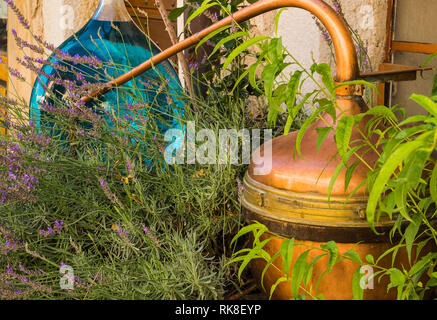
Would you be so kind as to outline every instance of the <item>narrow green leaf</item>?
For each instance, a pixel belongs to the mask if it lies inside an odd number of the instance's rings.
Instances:
[[[391,253],[396,251],[397,250],[401,247],[403,247],[403,245],[398,245],[394,246],[381,254],[377,259],[375,263],[377,266],[378,264],[383,258],[387,256]]]
[[[336,180],[344,167],[344,163],[342,162],[340,162],[334,171],[334,173],[333,173],[328,186],[328,202],[330,202],[331,194]]]
[[[405,237],[406,247],[409,261],[411,264],[411,254],[412,246],[416,238],[417,233],[421,224],[422,219],[420,214],[415,214],[412,220],[409,224],[405,231]]]
[[[357,166],[360,162],[360,160],[356,160],[351,166],[347,167],[346,174],[345,172],[345,177],[344,192],[346,193],[348,187],[350,182],[353,175],[353,173]]]
[[[206,10],[211,7],[220,5],[216,2],[208,3],[208,1],[204,1],[201,6],[194,11],[187,19],[186,24],[185,22],[185,27],[188,26],[191,21],[195,18],[200,15]]]
[[[352,286],[353,296],[353,300],[363,300],[363,296],[364,292],[363,288],[361,286],[361,281],[362,275],[360,271],[361,271],[361,266],[357,268],[353,275]]]
[[[281,8],[277,13],[275,17],[275,23],[274,21],[275,29],[275,35],[277,35],[279,20],[281,13],[285,10],[287,10],[287,8]]]
[[[235,89],[236,89],[238,85],[242,80],[243,79],[248,75],[249,71],[249,69],[248,69],[244,71],[237,80],[236,83],[235,82],[233,89],[232,87],[231,93],[233,93]]]
[[[280,251],[282,258],[284,272],[286,273],[287,277],[289,276],[289,272],[293,255],[294,242],[294,238],[290,238],[292,239],[287,239],[283,241]]]
[[[413,116],[409,117],[405,120],[401,122],[400,122],[398,126],[401,127],[405,125],[406,124],[413,123],[417,123],[425,121],[428,117],[424,115],[415,115],[417,116]]]
[[[431,55],[427,58],[422,66],[424,67],[428,66],[429,63],[436,57],[437,57],[437,52]]]
[[[275,80],[278,69],[278,65],[276,64],[270,64],[266,66],[265,66],[263,71],[261,75],[261,79],[263,80],[264,84],[264,88],[266,97],[269,102],[271,101],[273,87],[274,85],[274,80]]]
[[[404,144],[394,151],[389,157],[382,167],[376,179],[371,188],[367,206],[366,210],[366,214],[367,220],[370,226],[375,233],[376,231],[374,221],[376,209],[379,200],[382,195],[388,181],[396,169],[409,154],[418,148],[422,146],[423,141],[419,140],[415,140],[408,143]]]
[[[317,65],[315,71],[322,76],[321,77],[323,83],[329,91],[330,93],[334,95],[335,89],[334,81],[331,74],[331,67],[326,63],[322,63]]]
[[[268,39],[268,37],[266,36],[258,36],[256,37],[248,40],[243,43],[236,48],[230,53],[222,67],[222,72],[224,73],[230,63],[242,52],[251,46],[257,43],[258,42]]]
[[[372,254],[367,254],[365,258],[367,262],[368,262],[372,264],[373,264],[375,263],[374,258]]]
[[[350,150],[348,152],[345,156],[345,160],[344,162],[340,162],[334,171],[334,172],[330,180],[328,187],[328,201],[330,201],[332,190],[337,179],[342,170],[345,166],[345,162],[347,163],[350,157],[356,152],[361,149],[364,145],[359,145],[361,146],[355,146]],[[364,181],[355,189],[354,189],[352,193],[356,193],[355,192],[362,186],[360,185],[365,183],[365,181]]]
[[[318,135],[316,142],[317,152],[319,152],[321,146],[324,141],[328,136],[332,129],[331,127],[318,127],[320,128],[316,128]]]
[[[327,273],[331,271],[337,260],[338,256],[338,250],[337,245],[334,241],[330,241],[325,244],[320,245],[321,248],[324,249],[328,250],[329,254],[329,259]]]
[[[414,94],[409,98],[412,100],[418,103],[432,115],[435,117],[437,117],[437,104],[430,99],[430,98],[423,95],[415,94]]]
[[[353,116],[345,116],[340,119],[337,123],[337,129],[335,135],[335,139],[337,146],[338,151],[340,156],[345,164],[347,163],[345,160],[345,156],[348,150],[353,129],[355,122]]]
[[[268,48],[268,59],[269,57],[271,63],[274,64],[278,64],[283,62],[283,53],[282,38],[272,38],[270,41]]]
[[[288,93],[286,101],[288,111],[291,113],[291,111],[295,105],[297,92],[298,92],[300,81],[302,75],[302,71],[297,70],[296,72],[291,75],[290,80],[288,83]]]
[[[284,127],[284,135],[287,135],[288,134],[290,130],[294,119],[290,116],[292,115],[288,115],[286,123]]]
[[[291,284],[291,291],[292,295],[294,298],[298,296],[298,293],[299,287],[301,283],[306,272],[307,267],[308,267],[307,259],[308,253],[309,255],[310,250],[307,250],[298,257],[295,264],[294,264],[292,269]]]
[[[171,20],[175,20],[182,14],[183,14],[186,9],[187,9],[188,5],[185,5],[182,7],[174,9],[169,13],[168,18]]]
[[[435,204],[437,204],[437,164],[434,164],[434,167],[431,175],[429,184],[430,188],[430,192],[432,199]]]
[[[321,254],[312,259],[307,269],[307,271],[304,277],[305,286],[309,286],[308,285],[312,277],[312,273],[314,264],[320,259],[323,257],[327,255],[328,254]]]
[[[263,290],[265,291],[264,282],[264,278],[265,274],[269,268],[278,257],[280,255],[280,251],[278,251],[269,259],[266,265],[263,270],[262,275],[261,273],[261,278],[260,282]]]
[[[421,179],[424,170],[430,155],[430,149],[426,150],[419,150],[414,154],[409,157],[407,166],[409,167],[407,174],[407,183],[410,189],[416,189]]]
[[[433,264],[433,259],[434,261],[437,257],[437,253],[433,252],[429,253],[423,257],[409,270],[408,275],[411,276],[412,276],[423,271],[424,268],[428,268],[429,267],[428,264]]]
[[[350,249],[350,250],[343,254],[343,256],[347,257],[353,261],[359,263],[359,264],[363,264],[363,263],[360,256],[359,255],[354,249]]]
[[[231,27],[231,25],[227,25],[225,26],[220,28],[212,32],[203,38],[202,39],[196,46],[195,49],[196,55],[197,53],[198,48],[202,45],[207,41],[223,31]],[[219,48],[222,46],[220,45],[218,48]],[[210,57],[212,55],[211,53]]]
[[[403,217],[408,221],[412,221],[412,220],[408,213],[407,206],[407,190],[406,185],[407,184],[404,183],[400,184],[395,188],[393,193],[395,201],[397,208],[402,216]]]
[[[208,57],[209,58],[210,58],[226,43],[232,40],[246,36],[250,36],[249,35],[248,33],[244,31],[240,31],[232,34],[220,40],[216,45],[211,53]]]
[[[318,117],[323,111],[323,109],[322,108],[318,108],[308,117],[302,125],[300,130],[298,132],[296,140],[296,150],[299,156],[302,157],[301,148],[301,143],[305,133],[310,126]]]
[[[239,268],[238,273],[238,279],[240,280],[242,272],[243,272],[246,267],[252,260],[257,258],[260,250],[261,249],[269,242],[274,238],[270,237],[261,242],[250,251],[245,257],[242,263]]]
[[[284,277],[280,277],[272,286],[270,292],[269,299],[271,299],[273,294],[276,289],[277,286],[283,282],[289,281],[288,280],[288,279]]]
[[[249,81],[250,85],[260,93],[263,93],[259,87],[258,86],[256,80],[256,74],[257,70],[260,65],[261,61],[263,60],[267,53],[265,51],[261,53],[257,59],[257,61],[248,68],[249,72]]]
[[[256,223],[250,224],[248,225],[239,230],[239,231],[233,238],[231,242],[231,245],[241,237],[246,234],[252,232],[260,230],[267,230],[267,227],[266,227],[258,222],[254,222]]]
[[[392,269],[389,269],[390,277],[390,283],[388,287],[389,288],[395,287],[399,287],[403,286],[406,280],[406,278],[404,274],[398,269],[394,268],[390,268]]]
[[[397,119],[396,115],[394,114],[392,110],[385,106],[376,106],[371,108],[364,114],[367,115],[380,115],[386,118],[391,120],[396,121]]]

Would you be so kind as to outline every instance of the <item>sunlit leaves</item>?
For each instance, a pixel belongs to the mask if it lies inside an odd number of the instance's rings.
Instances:
[[[229,54],[224,63],[222,69],[223,74],[224,72],[230,63],[242,52],[258,42],[263,41],[261,40],[265,40],[269,37],[263,36],[259,36],[250,39],[244,42],[236,48]]]

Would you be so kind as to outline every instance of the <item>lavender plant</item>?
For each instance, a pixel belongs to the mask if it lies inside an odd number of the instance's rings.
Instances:
[[[163,154],[165,143],[162,135],[157,134],[157,118],[144,118],[142,103],[127,105],[120,98],[120,104],[131,112],[125,118],[109,113],[99,112],[82,104],[79,98],[102,86],[101,79],[83,80],[88,75],[78,72],[88,67],[103,70],[111,61],[100,61],[92,57],[71,57],[33,34],[33,44],[24,41],[19,33],[12,34],[25,57],[17,62],[38,75],[47,76],[40,67],[49,64],[60,72],[51,81],[68,89],[66,94],[60,97],[53,87],[46,87],[46,94],[41,103],[51,125],[46,127],[38,126],[28,118],[28,106],[23,98],[10,91],[8,97],[0,96],[0,127],[7,129],[10,134],[0,137],[0,297],[9,299],[220,299],[235,290],[235,268],[225,268],[225,264],[232,254],[229,242],[240,223],[237,180],[242,178],[244,167],[203,165],[167,165]],[[220,128],[262,127],[264,120],[256,122],[246,111],[247,101],[229,105],[220,100],[213,102],[200,96],[192,104],[196,106],[196,112],[188,109],[183,121],[194,121],[198,129],[207,128],[217,133]],[[74,270],[72,290],[60,288],[61,268],[67,266]],[[7,0],[8,4],[27,31],[31,32],[28,22],[11,0]],[[132,119],[141,123],[139,130],[133,131],[130,126]],[[67,64],[54,64],[49,58],[52,54]],[[74,80],[65,79],[62,74],[67,71],[76,75]],[[10,72],[11,77],[27,80],[17,72]],[[211,85],[208,89],[212,97],[219,95]],[[38,54],[41,58],[33,58],[32,54]],[[154,159],[153,166],[146,159]],[[122,86],[118,91],[123,94]]]

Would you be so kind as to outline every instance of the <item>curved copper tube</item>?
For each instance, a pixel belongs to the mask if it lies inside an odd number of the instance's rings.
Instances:
[[[232,17],[227,17],[219,21],[207,28],[180,42],[161,52],[125,74],[107,83],[105,88],[94,92],[81,99],[86,103],[110,91],[115,87],[123,84],[142,74],[153,66],[158,64],[176,54],[200,42],[206,36],[212,32],[224,26],[233,24],[234,22],[243,22],[266,12],[285,7],[295,7],[304,9],[315,15],[324,25],[331,36],[335,50],[337,65],[337,70],[336,81],[341,82],[358,79],[359,71],[354,45],[349,31],[344,21],[331,7],[321,0],[261,0],[233,14]]]

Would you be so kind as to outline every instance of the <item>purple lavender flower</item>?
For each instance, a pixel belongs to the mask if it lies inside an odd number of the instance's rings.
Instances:
[[[106,196],[113,204],[117,205],[121,208],[124,208],[123,204],[122,204],[118,198],[110,189],[108,185],[108,182],[106,181],[101,177],[98,178],[100,186]]]
[[[161,247],[161,243],[152,231],[152,230],[144,225],[141,226],[143,226],[143,230],[146,235],[157,247]]]
[[[47,230],[41,230],[40,229],[39,234],[45,237],[49,237],[50,236],[61,232],[64,227],[64,222],[62,221],[60,222],[56,220],[55,223],[54,227],[52,228],[49,227]]]
[[[0,172],[0,205],[7,202],[28,201],[35,201],[36,199],[35,195],[33,194],[39,182],[37,175],[41,171],[35,166],[30,166],[25,164],[26,152],[16,144],[4,140],[0,142],[0,167],[4,168]],[[39,137],[28,136],[32,139],[38,139]]]
[[[21,25],[26,29],[30,29],[30,26],[27,20],[22,14],[16,6],[13,0],[4,0],[10,9],[14,12],[18,19]]]

